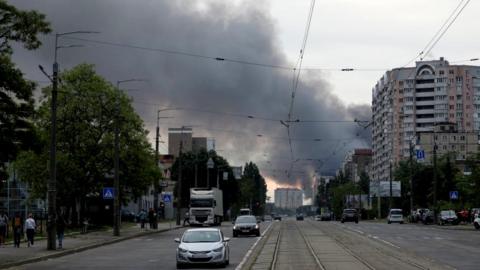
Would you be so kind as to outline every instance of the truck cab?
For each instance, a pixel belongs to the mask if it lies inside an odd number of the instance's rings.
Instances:
[[[207,189],[193,188],[190,191],[190,198],[189,221],[190,225],[220,225],[223,219],[223,196],[222,191],[216,188]]]

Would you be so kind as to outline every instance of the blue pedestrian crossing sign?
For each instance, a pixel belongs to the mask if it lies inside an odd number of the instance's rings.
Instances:
[[[458,196],[458,191],[450,191],[450,199],[453,200],[457,200],[459,195]]]
[[[107,187],[103,188],[103,199],[114,199],[114,188],[112,187]]]
[[[424,160],[425,158],[425,154],[424,150],[419,150],[421,149],[417,150],[416,151],[416,156],[417,160]]]
[[[170,203],[172,200],[171,194],[164,194],[163,197],[163,202],[166,203]]]

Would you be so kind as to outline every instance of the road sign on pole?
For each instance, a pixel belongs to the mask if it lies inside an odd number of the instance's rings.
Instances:
[[[102,191],[103,197],[103,199],[114,199],[114,193],[115,195],[114,188],[112,187],[106,187],[104,188],[103,189],[103,193]]]
[[[451,191],[449,192],[450,196],[450,199],[453,200],[458,200],[459,194],[458,196],[458,191]]]
[[[422,161],[425,159],[425,154],[424,150],[418,149],[416,151],[416,156],[417,160]]]
[[[170,203],[172,201],[171,194],[163,194],[163,202],[166,203]]]

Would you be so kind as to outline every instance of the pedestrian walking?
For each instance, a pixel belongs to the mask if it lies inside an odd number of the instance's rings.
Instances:
[[[28,247],[33,246],[34,244],[34,237],[36,228],[36,224],[32,214],[30,213],[28,216],[27,220],[25,222],[25,226],[27,237]]]
[[[61,249],[63,248],[64,230],[65,232],[66,223],[63,214],[59,214],[57,217],[56,226],[57,237],[58,241],[58,245],[59,249]]]
[[[8,225],[8,217],[3,211],[1,212],[0,213],[0,247],[3,245],[5,245],[5,241],[7,233]]]
[[[138,215],[139,216],[139,220],[141,225],[141,229],[144,229],[145,227],[146,220],[147,216],[146,212],[143,208]]]
[[[16,213],[16,214],[12,221],[12,225],[14,241],[14,247],[18,248],[20,247],[21,237],[23,234],[23,230],[22,219],[19,213]]]
[[[183,225],[184,227],[187,222],[190,227],[189,217],[189,213],[188,210],[185,214],[185,216],[183,221]]]
[[[155,218],[155,212],[152,207],[151,209],[150,207],[148,215],[149,222],[149,225],[150,229],[154,229],[155,227],[154,228]]]

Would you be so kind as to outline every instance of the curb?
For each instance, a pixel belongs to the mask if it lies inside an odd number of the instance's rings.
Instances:
[[[0,269],[4,269],[31,263],[37,262],[69,255],[87,250],[109,245],[139,237],[169,231],[178,229],[183,227],[172,227],[174,228],[163,229],[155,231],[141,232],[141,233],[110,240],[108,241],[96,243],[67,250],[59,251],[55,253],[43,256],[36,257],[29,259],[8,263],[4,264],[0,264]]]

